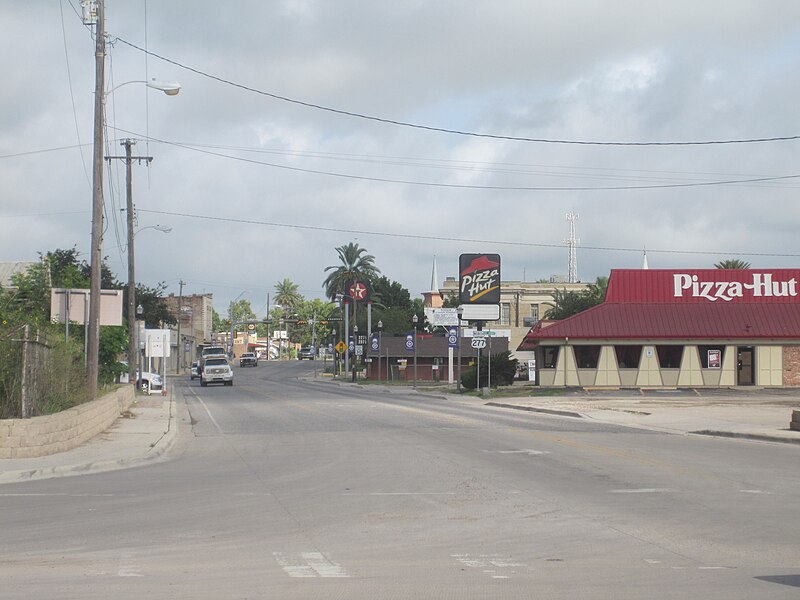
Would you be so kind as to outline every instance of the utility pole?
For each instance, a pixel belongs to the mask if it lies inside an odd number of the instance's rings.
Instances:
[[[132,160],[144,161],[148,163],[152,161],[152,157],[142,156],[132,157],[132,146],[137,142],[129,138],[124,140],[119,144],[125,147],[125,156],[108,156],[104,158],[109,161],[116,159],[124,160],[126,165],[126,195],[127,229],[128,271],[128,284],[127,305],[128,327],[129,340],[128,349],[129,382],[135,383],[135,371],[136,367],[133,358],[138,352],[136,330],[136,304],[135,271],[134,231],[135,215],[132,194]]]
[[[94,110],[93,153],[92,220],[90,251],[90,299],[87,347],[87,388],[89,401],[96,399],[98,390],[101,276],[104,201],[103,196],[103,167],[104,81],[105,34],[104,17],[104,0],[97,0],[96,4],[95,57],[95,87]]]
[[[185,284],[181,279],[179,282],[180,289],[179,293],[178,310],[177,337],[178,348],[176,370],[176,374],[179,374],[182,363],[183,351],[183,345],[181,339],[181,328],[182,306],[182,291]]]

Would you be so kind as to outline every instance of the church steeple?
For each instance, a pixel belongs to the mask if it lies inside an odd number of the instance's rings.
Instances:
[[[424,306],[427,308],[439,308],[443,306],[443,298],[438,288],[439,284],[436,257],[434,254],[430,290],[422,293],[424,300]]]

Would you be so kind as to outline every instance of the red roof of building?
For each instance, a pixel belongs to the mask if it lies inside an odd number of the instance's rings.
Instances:
[[[736,298],[732,301],[716,298],[711,291],[706,299],[674,297],[667,300],[664,295],[650,293],[647,288],[668,282],[678,271],[639,271],[639,278],[631,271],[612,271],[606,302],[562,321],[544,321],[537,323],[526,336],[517,350],[531,350],[540,342],[569,338],[575,340],[591,340],[610,339],[614,340],[673,339],[705,340],[736,339],[800,339],[800,303],[796,297]],[[732,279],[747,282],[752,281],[754,270],[729,273]],[[700,273],[700,282],[709,271],[691,271],[689,275]],[[648,297],[658,297],[660,301],[641,301]],[[637,290],[629,288],[635,283],[644,287]],[[779,271],[768,271],[778,279]]]

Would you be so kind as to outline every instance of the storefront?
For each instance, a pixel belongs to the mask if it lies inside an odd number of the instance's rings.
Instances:
[[[800,270],[788,269],[756,270],[612,270],[604,303],[562,321],[540,321],[525,337],[517,350],[535,352],[538,384],[547,387],[724,387],[739,386],[792,387],[800,385]]]

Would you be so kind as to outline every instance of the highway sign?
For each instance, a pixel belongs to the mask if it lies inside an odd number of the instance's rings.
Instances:
[[[486,347],[486,340],[485,338],[481,338],[473,337],[471,341],[471,347],[475,349],[482,349]]]
[[[340,354],[344,353],[347,347],[343,341],[339,341],[336,345],[336,351],[340,353]]]

